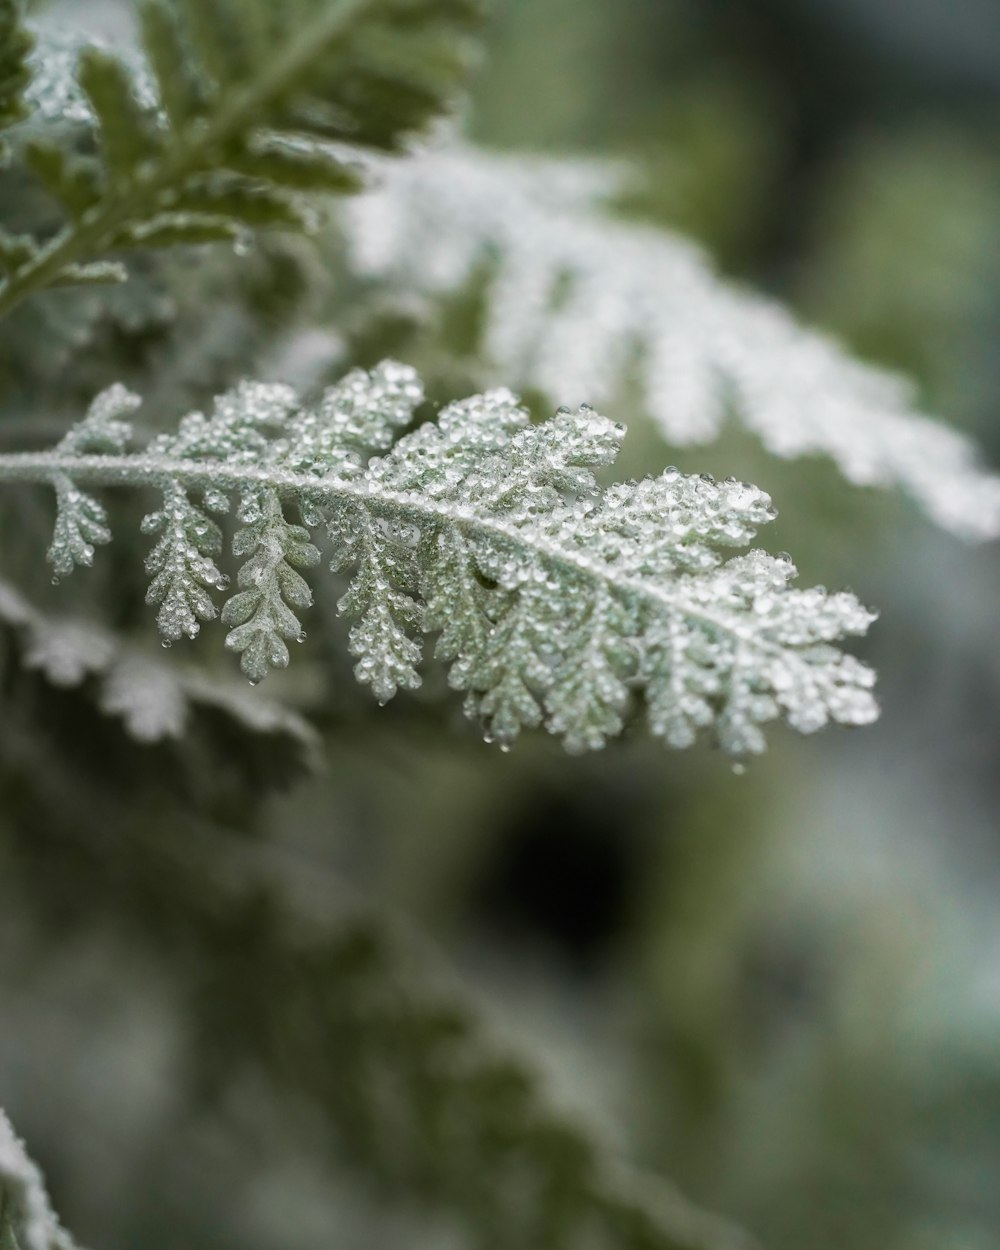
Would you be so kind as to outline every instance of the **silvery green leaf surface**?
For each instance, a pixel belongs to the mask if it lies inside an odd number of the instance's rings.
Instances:
[[[165,645],[192,636],[219,611],[212,592],[226,589],[230,578],[218,568],[223,534],[194,498],[221,512],[238,499],[233,555],[243,560],[236,590],[222,609],[228,642],[252,683],[290,662],[289,640],[305,641],[299,614],[313,601],[304,573],[320,560],[316,531],[325,530],[334,569],[348,576],[339,611],[352,622],[349,641],[357,676],[381,702],[420,685],[425,633],[437,636],[436,652],[487,738],[507,747],[523,729],[544,726],[574,752],[601,747],[642,712],[649,731],[670,747],[688,747],[706,735],[734,755],[763,751],[763,725],[780,718],[805,733],[830,723],[867,724],[877,716],[871,669],[835,645],[847,636],[864,634],[874,617],[851,593],[795,588],[792,559],[746,547],[776,513],[768,496],[748,483],[684,475],[671,468],[656,478],[601,487],[593,471],[613,463],[626,430],[586,405],[535,426],[512,392],[500,389],[449,405],[433,420],[404,433],[424,395],[414,370],[388,360],[370,372],[353,370],[312,405],[301,404],[288,386],[245,382],[137,453],[122,450],[122,423],[106,395],[52,453],[0,456],[0,478],[53,484],[61,506],[50,558],[58,572],[80,562],[77,532],[65,523],[66,503],[85,484],[156,487],[165,501],[142,525],[158,538],[147,564]],[[114,430],[112,452],[88,453],[93,429],[105,441]]]

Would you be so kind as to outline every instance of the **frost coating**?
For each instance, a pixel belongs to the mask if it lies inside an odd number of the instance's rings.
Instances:
[[[31,25],[36,42],[30,62],[33,75],[25,93],[26,101],[39,123],[93,123],[97,121],[92,107],[76,76],[77,63],[82,52],[90,48],[110,49],[108,43],[85,30],[71,27],[61,23],[57,26],[51,19]],[[136,98],[145,110],[156,106],[156,92],[146,64],[136,51],[128,47],[117,46],[114,50],[127,64],[135,86]]]
[[[309,761],[318,749],[315,733],[304,719],[281,704],[249,692],[240,681],[215,678],[152,654],[90,621],[53,619],[40,613],[12,587],[0,579],[0,621],[19,639],[25,668],[39,672],[51,685],[73,689],[92,679],[99,708],[108,715],[120,718],[130,736],[142,744],[181,738],[188,729],[194,710],[205,705],[217,708],[237,726],[254,732],[284,736]]]
[[[339,610],[352,621],[349,647],[357,659],[356,673],[381,702],[419,685],[424,633],[435,636],[435,652],[489,740],[509,743],[524,729],[544,725],[574,751],[595,749],[620,732],[641,703],[650,731],[671,747],[689,747],[705,733],[734,755],[764,750],[763,725],[780,717],[804,733],[829,723],[865,724],[877,716],[871,669],[833,644],[866,631],[874,617],[850,593],[792,589],[795,570],[789,558],[754,550],[736,555],[775,514],[768,496],[750,484],[665,472],[658,478],[601,488],[592,471],[616,458],[625,429],[585,405],[534,426],[512,392],[500,389],[447,406],[437,419],[400,436],[424,397],[413,369],[388,361],[369,373],[355,369],[309,409],[286,386],[246,383],[218,399],[209,416],[195,413],[139,454],[77,454],[80,435],[72,433],[55,453],[0,457],[0,478],[77,483],[157,486],[167,502],[144,526],[160,535],[151,560],[161,632],[169,643],[219,612],[212,593],[229,582],[204,551],[218,552],[222,533],[191,497],[220,512],[239,500],[233,554],[245,559],[236,591],[221,612],[251,682],[289,661],[288,639],[303,639],[298,612],[311,604],[311,592],[301,573],[320,559],[311,532],[323,527],[332,546],[333,568],[349,577]],[[96,410],[119,411],[103,396]]]
[[[644,407],[669,443],[703,443],[718,436],[730,407],[776,455],[791,457],[820,453],[831,456],[849,480],[861,485],[897,485],[909,492],[938,523],[966,537],[1000,536],[1000,479],[979,467],[974,446],[959,433],[918,414],[912,389],[903,379],[850,360],[831,340],[801,328],[779,305],[719,282],[699,249],[667,232],[611,220],[598,211],[621,181],[617,167],[498,156],[459,147],[384,168],[381,188],[345,205],[343,218],[358,268],[405,288],[433,293],[461,288],[486,260],[495,267],[487,299],[484,349],[499,375],[554,398],[565,394],[568,379],[581,395],[608,404],[618,395],[626,369],[641,380]]]
[[[0,1108],[0,1245],[15,1250],[75,1250],[75,1243],[61,1226],[51,1206],[41,1174],[28,1155],[4,1112]]]

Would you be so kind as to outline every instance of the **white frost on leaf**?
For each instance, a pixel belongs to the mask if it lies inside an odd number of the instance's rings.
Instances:
[[[188,706],[187,692],[176,670],[135,653],[125,653],[109,668],[101,690],[99,705],[107,714],[121,718],[129,734],[138,741],[149,743],[182,737],[187,722]]]
[[[41,1173],[27,1153],[5,1113],[0,1108],[0,1246],[5,1250],[74,1250],[76,1244],[61,1225],[52,1208]]]
[[[33,75],[24,95],[33,114],[28,125],[60,123],[93,125],[96,121],[92,107],[77,78],[78,60],[83,51],[93,48],[108,49],[113,46],[114,50],[128,65],[138,101],[144,109],[150,110],[156,106],[156,91],[145,61],[136,49],[121,41],[111,45],[85,28],[67,24],[64,13],[58,25],[52,20],[33,23],[31,28],[36,38],[36,47],[30,59]]]
[[[246,382],[217,401],[210,417],[195,413],[139,453],[78,455],[71,450],[0,458],[0,470],[23,479],[158,487],[183,523],[173,568],[181,586],[205,595],[203,620],[218,612],[205,586],[227,581],[212,564],[212,578],[194,582],[189,565],[203,559],[202,539],[219,548],[219,530],[189,502],[196,491],[220,512],[239,498],[233,554],[245,560],[236,590],[222,610],[230,647],[253,683],[289,662],[288,639],[304,640],[297,613],[312,602],[303,572],[320,560],[312,531],[325,527],[335,570],[348,576],[338,609],[352,622],[349,639],[357,676],[381,702],[419,685],[425,633],[488,739],[507,745],[525,728],[544,726],[574,752],[602,747],[643,705],[649,730],[671,747],[687,747],[706,735],[737,756],[764,750],[763,724],[780,718],[804,733],[834,722],[865,725],[877,716],[871,669],[833,644],[866,631],[874,617],[851,593],[791,587],[796,571],[789,558],[742,550],[776,514],[768,495],[746,483],[667,471],[657,478],[600,487],[594,471],[614,462],[626,430],[585,405],[534,426],[514,394],[503,388],[448,405],[437,417],[403,434],[424,398],[414,370],[388,360],[368,373],[355,369],[308,407],[284,387]],[[188,599],[158,621],[168,643],[187,630]],[[166,566],[161,552],[154,561],[157,584]],[[287,519],[294,507],[303,525]]]
[[[9,584],[0,579],[0,621],[19,636],[24,667],[39,672],[52,685],[65,689],[78,687],[90,678],[97,680],[96,702],[102,711],[121,720],[130,736],[145,744],[183,737],[194,707],[214,707],[251,732],[281,735],[295,742],[307,758],[315,757],[317,734],[304,718],[274,699],[248,698],[245,689],[228,678],[214,678],[131,645],[93,621],[51,618],[39,612]]]
[[[99,501],[81,490],[66,476],[56,472],[51,479],[56,493],[57,511],[53,537],[47,556],[57,578],[68,576],[77,567],[89,567],[93,562],[96,546],[108,544],[111,538],[106,512]],[[132,435],[131,415],[140,404],[140,399],[118,383],[99,394],[92,403],[85,418],[71,429],[58,445],[57,451],[65,454],[110,453],[123,450]]]
[[[830,339],[804,328],[776,302],[721,282],[700,249],[666,231],[614,220],[603,210],[622,179],[618,166],[499,155],[458,146],[385,166],[380,188],[342,206],[354,263],[362,273],[392,282],[394,289],[436,294],[461,289],[477,272],[490,271],[482,349],[499,379],[539,390],[556,404],[568,389],[599,405],[614,401],[626,376],[640,380],[642,406],[669,444],[704,443],[718,436],[731,411],[779,457],[828,454],[854,484],[903,487],[941,526],[980,539],[1000,535],[1000,478],[981,468],[974,445],[959,433],[919,413],[913,387],[903,378],[854,361]]]
[[[41,672],[51,684],[64,688],[71,688],[79,685],[89,676],[105,673],[114,660],[116,649],[115,639],[97,625],[82,621],[61,621],[39,616],[32,622],[24,652],[24,667]]]

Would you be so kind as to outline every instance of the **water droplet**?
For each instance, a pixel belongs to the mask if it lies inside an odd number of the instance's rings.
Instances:
[[[499,748],[501,752],[506,754],[511,752],[512,748],[510,742],[501,742]]]
[[[170,649],[172,646],[172,641],[168,639],[164,639],[160,642],[163,649]]]
[[[746,775],[747,770],[747,765],[741,762],[733,762],[731,769],[732,773],[738,776]]]
[[[60,585],[60,578],[57,576],[53,576],[51,579],[51,585],[56,586]]]
[[[302,630],[296,635],[295,640],[298,643],[304,643],[307,639],[307,635],[306,631]]]
[[[256,678],[249,678],[249,683],[251,687],[256,687],[262,682],[262,678],[258,677]]]

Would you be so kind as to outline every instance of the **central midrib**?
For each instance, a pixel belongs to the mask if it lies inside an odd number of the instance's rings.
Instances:
[[[500,518],[475,512],[471,506],[442,504],[426,498],[413,498],[413,493],[384,490],[375,493],[368,479],[320,478],[279,469],[235,466],[223,462],[176,459],[146,459],[141,455],[83,455],[67,457],[55,452],[9,454],[0,456],[0,480],[46,483],[59,473],[78,481],[102,485],[161,486],[178,479],[185,487],[235,489],[266,486],[282,492],[347,499],[362,503],[372,512],[390,519],[404,515],[416,521],[429,520],[454,526],[466,533],[477,531],[506,539],[578,574],[602,582],[615,591],[629,591],[671,613],[678,613],[719,633],[786,659],[789,649],[758,634],[747,635],[708,611],[679,602],[662,588],[640,578],[619,573],[577,552],[569,551]],[[472,515],[456,509],[468,507]]]

